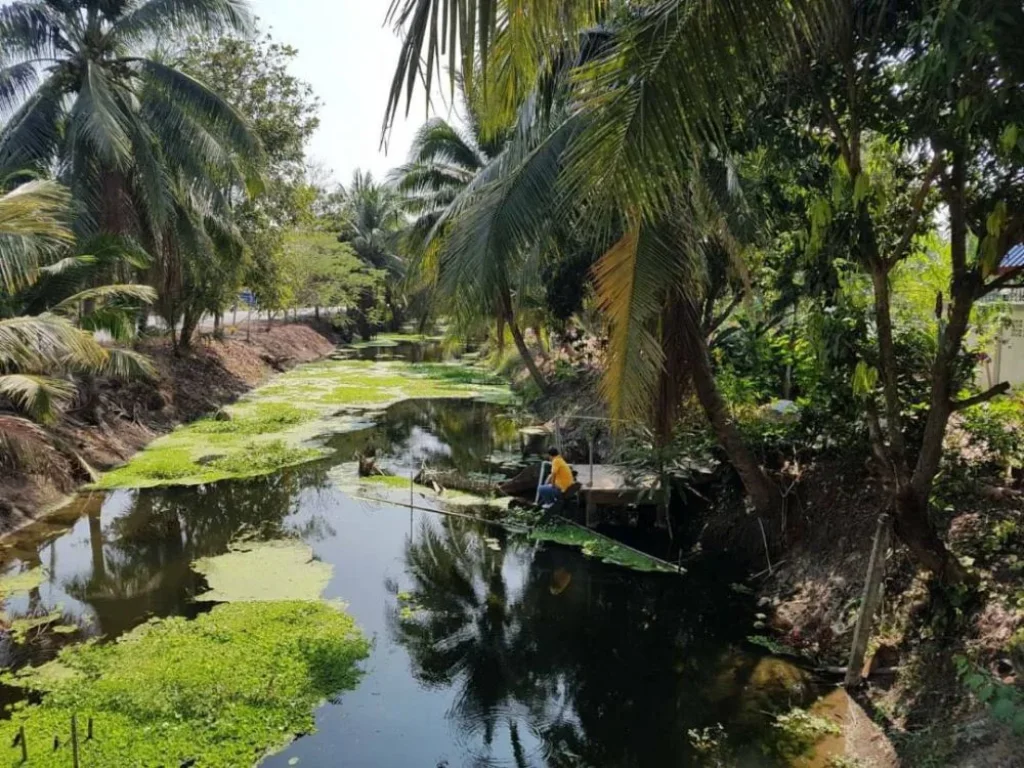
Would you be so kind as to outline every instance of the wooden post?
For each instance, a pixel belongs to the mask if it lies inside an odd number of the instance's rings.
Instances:
[[[886,554],[889,546],[890,518],[886,512],[879,516],[868,567],[861,608],[857,619],[845,681],[845,687],[850,688],[858,686],[862,679],[862,671],[868,643],[870,638],[874,616],[881,601]]]
[[[590,434],[588,442],[589,456],[590,482],[589,484],[592,489],[594,485],[594,435]]]
[[[71,737],[73,761],[73,768],[80,768],[79,755],[79,749],[77,729],[77,716],[73,713],[71,724]]]
[[[28,758],[26,739],[24,728],[22,725],[19,729],[19,733],[17,739],[21,749],[22,763],[27,762]]]
[[[92,740],[94,735],[93,728],[94,722],[92,717],[89,716],[87,726],[87,740]]]

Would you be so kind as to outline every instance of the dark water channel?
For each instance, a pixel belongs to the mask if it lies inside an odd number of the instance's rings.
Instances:
[[[755,607],[714,574],[644,575],[594,562],[575,550],[536,544],[492,526],[355,499],[338,488],[328,473],[338,463],[370,447],[398,467],[415,467],[425,458],[431,465],[481,469],[490,450],[514,445],[515,431],[493,405],[452,401],[416,401],[396,406],[365,431],[334,437],[335,458],[261,479],[199,488],[117,492],[85,496],[58,516],[11,541],[2,555],[6,572],[42,565],[47,580],[27,597],[8,602],[11,615],[46,612],[59,605],[94,635],[113,638],[152,616],[193,615],[199,610],[190,599],[205,587],[188,566],[197,557],[221,554],[241,531],[302,537],[335,570],[325,596],[342,599],[374,644],[360,687],[318,710],[316,732],[263,763],[269,767],[406,766],[700,766],[687,731],[723,723],[738,748],[750,747],[745,765],[767,764],[753,746],[765,729],[764,709],[782,704],[778,695],[793,679],[745,645]],[[411,594],[420,610],[404,617],[399,592]],[[25,661],[8,646],[6,664]]]

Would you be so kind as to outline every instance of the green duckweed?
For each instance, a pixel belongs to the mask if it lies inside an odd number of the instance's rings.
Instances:
[[[327,360],[299,367],[276,378],[270,385],[252,391],[236,404],[225,409],[226,418],[201,420],[181,427],[159,439],[125,465],[104,475],[94,487],[101,489],[207,484],[224,480],[259,476],[324,457],[326,451],[309,447],[309,442],[330,433],[360,427],[340,420],[340,414],[379,409],[411,398],[498,398],[507,396],[507,387],[497,385],[497,380],[473,368],[471,373],[459,373],[463,365],[417,365],[401,362]]]
[[[41,703],[19,706],[0,725],[0,765],[21,766],[21,750],[11,745],[20,727],[24,727],[31,766],[42,768],[66,768],[72,761],[70,735],[72,715],[78,715],[80,758],[82,766],[116,766],[127,768],[192,764],[206,768],[234,768],[253,765],[264,755],[282,748],[297,735],[315,730],[313,711],[325,699],[357,686],[360,676],[358,662],[368,656],[369,644],[350,617],[336,606],[321,601],[225,603],[193,620],[174,618],[149,622],[112,644],[89,643],[65,648],[55,662],[22,673],[14,682],[43,692]],[[90,717],[94,722],[94,738],[85,740],[84,727]]]
[[[195,599],[201,602],[251,602],[281,600],[318,600],[330,580],[333,569],[329,564],[314,560],[311,548],[298,540],[280,540],[265,542],[237,542],[223,555],[199,559],[192,564],[192,569],[204,576],[210,589]]]

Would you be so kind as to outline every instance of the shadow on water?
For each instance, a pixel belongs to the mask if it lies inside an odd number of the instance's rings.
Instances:
[[[263,762],[266,766],[379,766],[697,766],[687,730],[723,723],[737,745],[753,744],[766,727],[763,711],[796,703],[807,692],[795,672],[764,667],[776,663],[743,649],[754,607],[713,574],[644,575],[594,562],[575,550],[537,544],[494,527],[353,499],[331,481],[329,470],[358,453],[374,452],[396,470],[415,469],[422,463],[480,472],[492,452],[515,448],[515,424],[495,405],[447,400],[420,400],[398,404],[365,429],[331,438],[334,458],[262,478],[197,487],[84,495],[57,516],[8,541],[1,556],[5,572],[45,568],[40,587],[5,601],[11,617],[60,607],[85,635],[113,639],[152,616],[195,615],[201,610],[192,598],[206,586],[189,565],[195,558],[223,553],[238,535],[302,537],[335,571],[325,597],[342,600],[375,643],[361,687],[317,711],[317,731]],[[4,644],[5,666],[42,661],[56,653],[54,647],[16,647]],[[17,696],[15,689],[0,691],[0,700]],[[753,756],[747,765],[765,764]]]

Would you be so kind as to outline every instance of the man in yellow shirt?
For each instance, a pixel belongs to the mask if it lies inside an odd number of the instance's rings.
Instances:
[[[539,486],[539,501],[543,507],[548,507],[559,501],[570,487],[576,482],[571,468],[556,448],[551,448],[548,453],[551,458],[552,469],[546,484]]]

